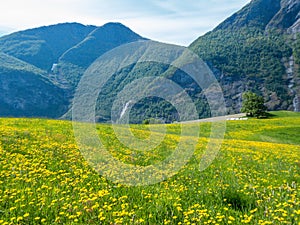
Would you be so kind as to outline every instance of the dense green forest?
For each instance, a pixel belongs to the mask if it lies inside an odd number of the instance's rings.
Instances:
[[[210,65],[217,68],[224,76],[232,78],[232,80],[239,80],[245,77],[249,82],[249,88],[257,92],[258,92],[260,87],[256,84],[262,82],[269,91],[275,91],[281,99],[288,99],[288,90],[284,80],[285,68],[281,60],[290,57],[293,51],[291,47],[286,42],[283,35],[279,35],[271,32],[267,34],[258,29],[248,29],[244,28],[233,32],[226,30],[219,30],[210,33],[200,39],[190,47],[194,51]]]

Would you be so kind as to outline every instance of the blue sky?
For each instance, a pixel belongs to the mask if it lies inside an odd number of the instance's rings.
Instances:
[[[181,45],[188,45],[198,37],[203,34],[211,30],[222,21],[251,1],[249,0],[2,0],[0,11],[0,34],[41,26],[65,22],[76,22],[101,26],[107,22],[120,22],[129,27],[134,31],[143,36],[154,40]]]

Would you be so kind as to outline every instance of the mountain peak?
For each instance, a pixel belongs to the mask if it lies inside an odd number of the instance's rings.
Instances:
[[[245,27],[254,27],[263,30],[273,29],[286,31],[289,28],[295,24],[300,17],[300,0],[253,0],[239,11],[231,16],[218,26],[215,30],[233,29],[234,30],[239,29]]]
[[[281,7],[277,13],[268,24],[267,29],[271,29],[273,28],[282,30],[286,30],[293,26],[298,20],[299,23],[300,15],[300,1],[298,0],[282,0],[281,3]]]
[[[81,41],[91,32],[97,28],[94,26],[87,26],[77,23],[62,23],[60,24],[45,26],[41,27],[17,32],[5,36],[0,38],[0,51],[34,65],[42,69],[48,70],[52,66],[53,62],[57,61],[60,56],[67,50]]]
[[[68,62],[77,65],[81,67],[86,68],[95,60],[101,55],[110,50],[123,44],[141,40],[145,40],[145,39],[124,25],[120,23],[108,23],[104,25],[95,29],[82,41],[64,53],[60,58],[59,62]]]
[[[128,27],[127,27],[123,24],[119,22],[109,22],[105,24],[101,27],[125,27],[129,29]]]
[[[96,27],[97,26],[89,25],[84,25],[80,23],[74,22],[64,22],[66,23],[61,23],[44,26],[39,27],[35,28],[28,29],[16,32],[12,34],[6,35],[9,36],[18,34],[27,35],[37,35],[44,36],[46,32],[47,33],[55,31],[56,32],[60,32],[72,30],[89,29],[95,29]]]
[[[142,37],[141,36],[137,34],[128,27],[123,24],[119,22],[110,22],[108,23],[107,23],[102,26],[96,28],[89,36],[95,35],[95,33],[101,33],[101,35],[102,35],[107,32],[111,35],[114,33],[118,33],[121,36],[127,36],[125,35],[134,36],[137,38],[142,39]]]

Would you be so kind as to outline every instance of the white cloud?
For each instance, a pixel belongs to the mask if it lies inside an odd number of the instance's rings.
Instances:
[[[152,39],[179,44],[187,45],[197,38],[197,37],[213,28],[223,20],[251,0],[184,0],[145,0],[141,1],[137,0],[59,0],[3,0],[0,9],[0,26],[11,27],[15,30],[24,29],[63,22],[80,22],[86,24],[102,25],[107,22],[121,22],[123,23],[141,35]]]

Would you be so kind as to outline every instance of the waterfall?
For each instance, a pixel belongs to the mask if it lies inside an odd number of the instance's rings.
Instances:
[[[120,115],[120,119],[124,116],[129,106],[132,102],[133,101],[130,101],[126,103],[122,110],[121,114]]]
[[[288,64],[286,68],[287,75],[288,81],[289,79],[288,87],[292,94],[296,96],[294,97],[293,101],[293,105],[295,113],[300,111],[300,104],[299,99],[300,101],[300,96],[298,96],[297,92],[294,90],[295,82],[294,78],[295,74],[295,63],[294,58],[295,57],[291,56],[288,61]]]

